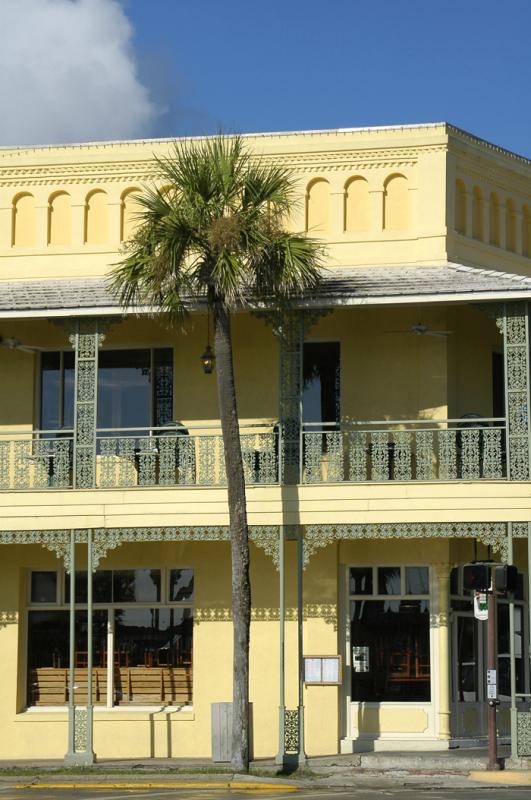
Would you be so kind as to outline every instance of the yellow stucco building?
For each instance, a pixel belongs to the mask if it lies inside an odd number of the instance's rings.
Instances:
[[[326,243],[328,268],[321,289],[282,318],[241,312],[234,317],[235,364],[252,549],[251,701],[254,757],[329,754],[371,749],[440,749],[485,737],[485,634],[462,583],[462,563],[489,557],[518,564],[522,581],[512,604],[515,689],[529,694],[528,526],[531,521],[529,322],[531,291],[531,162],[446,124],[430,125],[245,136],[252,151],[294,173],[301,200],[291,226],[309,230]],[[203,373],[200,361],[208,336],[204,306],[194,307],[183,332],[171,331],[146,316],[123,316],[104,280],[135,225],[135,193],[156,177],[156,157],[169,153],[171,141],[153,140],[0,150],[0,543],[1,606],[0,757],[89,759],[93,748],[98,757],[211,757],[223,758],[223,725],[231,692],[230,562],[227,503],[214,376]],[[509,600],[498,600],[499,728],[509,734],[510,665]],[[520,754],[529,751],[530,714],[523,699],[513,720],[520,732]],[[87,636],[87,605],[94,607],[92,645]],[[91,676],[93,705],[86,703]]]

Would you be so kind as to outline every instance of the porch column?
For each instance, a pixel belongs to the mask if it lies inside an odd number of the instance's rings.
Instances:
[[[507,477],[511,480],[529,480],[531,473],[531,455],[530,442],[531,430],[530,407],[529,332],[529,322],[528,303],[524,301],[516,301],[503,303],[503,315],[497,326],[502,330],[504,349],[505,411],[507,423],[506,439],[507,461]]]
[[[64,764],[68,767],[90,766],[95,762],[95,756],[93,750],[93,708],[92,685],[93,649],[93,633],[92,618],[93,614],[92,591],[93,552],[92,541],[92,531],[88,530],[87,587],[87,701],[85,707],[76,705],[75,698],[75,655],[76,651],[75,630],[75,588],[76,566],[75,550],[76,540],[76,531],[72,530],[70,536],[69,566],[70,580],[69,615],[70,619],[69,630],[69,678],[68,701],[68,748],[64,758]]]
[[[293,311],[284,314],[278,327],[280,350],[279,427],[279,477],[281,484],[299,484],[301,470],[302,393],[302,374],[303,340],[303,312]]]
[[[284,526],[280,524],[279,529],[279,643],[279,747],[275,761],[279,766],[284,764],[286,754],[285,749],[285,713],[286,709],[285,704],[285,539]]]
[[[450,609],[450,592],[449,588],[451,568],[451,564],[438,564],[436,568],[437,627],[438,661],[438,693],[439,697],[438,708],[438,739],[449,740],[451,736],[451,688],[450,647],[450,627],[449,623]]]
[[[73,482],[74,488],[93,488],[96,484],[96,441],[98,352],[104,338],[101,320],[95,319],[82,319],[75,322],[73,332],[69,337],[75,352],[75,385]]]

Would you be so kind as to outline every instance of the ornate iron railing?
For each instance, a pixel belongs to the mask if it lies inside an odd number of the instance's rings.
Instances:
[[[305,424],[301,439],[301,483],[409,481],[499,480],[507,478],[506,437],[506,421],[500,418],[451,420],[363,422],[345,425],[327,424]],[[139,429],[101,429],[97,431],[95,488],[114,488],[140,486],[225,486],[226,482],[223,442],[219,426],[194,428],[174,425],[163,428]],[[0,490],[66,489],[75,487],[75,444],[72,430],[32,431],[0,431]],[[242,426],[240,433],[245,476],[248,485],[278,484],[281,473],[280,431],[273,422]]]
[[[7,431],[0,432],[0,490],[37,490],[51,488],[69,488],[73,486],[73,434],[72,430],[48,431]]]
[[[347,427],[333,424],[305,424],[302,436],[301,483],[411,481],[495,480],[507,478],[506,451],[506,421],[500,418],[474,418],[421,421],[394,421],[349,423]]]
[[[96,485],[102,488],[140,486],[224,486],[226,482],[223,442],[219,426],[194,429],[176,425],[167,428],[110,430],[99,429],[97,433],[97,456]],[[246,484],[278,484],[279,470],[278,430],[271,425],[258,424],[242,426],[240,432],[241,446]]]

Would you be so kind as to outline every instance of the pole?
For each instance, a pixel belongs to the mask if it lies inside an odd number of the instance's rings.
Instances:
[[[493,693],[496,696],[488,698],[488,757],[487,770],[499,770],[500,766],[497,755],[497,743],[496,718],[497,716],[496,707],[498,703],[497,694],[497,687],[496,640],[496,600],[491,576],[491,587],[488,592],[487,648],[487,688],[489,691],[489,684],[496,687]]]
[[[299,524],[297,538],[297,606],[298,628],[298,711],[299,733],[299,765],[306,764],[306,758],[304,736],[304,672],[303,649],[303,548],[302,527]]]
[[[511,758],[517,758],[517,719],[516,696],[516,673],[515,650],[515,617],[514,594],[510,593],[509,598],[509,635],[510,657],[510,691],[511,695],[510,718],[511,746]],[[507,526],[508,551],[507,560],[507,564],[514,564],[513,531],[513,526],[511,521]]]
[[[87,737],[86,742],[87,758],[89,763],[94,761],[93,742],[93,531],[89,528],[87,538],[88,547],[87,560]]]
[[[279,735],[279,745],[276,759],[276,763],[280,765],[284,765],[285,755],[285,543],[284,525],[279,525],[279,540],[278,544],[279,548]]]
[[[69,604],[69,680],[68,703],[68,743],[67,752],[65,756],[65,764],[75,757],[75,670],[74,666],[75,650],[75,530],[70,530],[70,581]]]

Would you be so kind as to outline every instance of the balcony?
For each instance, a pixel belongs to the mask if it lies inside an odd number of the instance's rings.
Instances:
[[[342,425],[305,424],[300,439],[300,484],[344,483],[503,480],[507,478],[506,449],[506,421],[502,418],[352,422]],[[95,485],[81,487],[103,489],[141,487],[224,487],[226,482],[222,435],[219,425],[195,427],[174,424],[163,428],[98,429],[96,434]],[[75,488],[77,454],[73,430],[58,431],[9,431],[0,433],[0,490],[7,491]],[[250,486],[279,484],[281,475],[282,437],[277,424],[272,421],[241,426],[240,436],[246,484]]]

